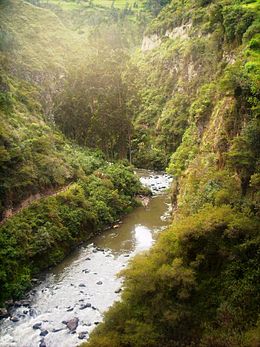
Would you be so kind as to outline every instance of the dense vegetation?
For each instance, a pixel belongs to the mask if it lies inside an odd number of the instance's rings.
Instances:
[[[94,152],[84,146],[88,143],[78,141],[81,146],[69,141],[56,127],[53,114],[65,84],[69,66],[73,68],[76,64],[75,51],[87,40],[86,35],[79,34],[67,28],[53,12],[19,1],[3,1],[0,5],[0,59],[1,63],[0,86],[0,209],[1,219],[20,208],[29,199],[47,195],[10,218],[6,218],[0,226],[0,305],[9,297],[19,297],[30,284],[31,278],[41,270],[58,262],[77,245],[116,220],[136,204],[134,197],[140,190],[140,186],[131,169],[119,164],[108,164],[100,148]],[[87,55],[89,50],[83,45],[80,53]]]
[[[165,165],[170,156],[168,171],[176,177],[173,188],[172,201],[175,209],[173,225],[162,234],[152,250],[134,259],[129,268],[122,273],[125,279],[122,301],[115,304],[106,314],[104,322],[94,332],[86,346],[122,347],[127,346],[222,346],[258,346],[260,342],[259,329],[259,259],[260,202],[259,197],[260,158],[259,87],[260,76],[259,55],[259,3],[252,1],[174,1],[164,8],[147,29],[147,37],[154,39],[145,54],[134,57],[139,71],[138,75],[140,107],[135,118],[135,142],[139,163],[154,163],[151,153]]]
[[[28,3],[6,0],[0,3],[0,56],[1,68],[0,91],[0,184],[0,213],[17,206],[32,194],[51,191],[71,184],[64,192],[39,200],[0,226],[0,302],[11,296],[18,297],[30,283],[30,279],[42,269],[58,262],[76,245],[115,220],[135,204],[134,196],[141,189],[130,169],[118,164],[108,164],[107,160],[127,159],[137,166],[168,170],[175,178],[172,191],[172,201],[174,208],[174,223],[160,238],[151,251],[137,257],[123,273],[125,284],[122,299],[109,310],[104,321],[93,334],[87,346],[120,347],[191,346],[254,347],[259,345],[259,298],[260,160],[259,86],[260,76],[260,26],[259,1],[243,0],[187,0],[127,2],[117,1],[32,1]],[[142,51],[135,49],[144,33]]]
[[[259,238],[257,224],[249,218],[227,206],[205,208],[199,213],[178,222],[166,232],[162,236],[149,254],[136,257],[130,268],[124,271],[125,281],[125,289],[122,296],[122,301],[115,304],[106,316],[105,323],[99,326],[87,346],[141,346],[145,347],[158,346],[256,346],[257,330],[251,331],[258,319],[259,309]]]
[[[30,285],[31,278],[42,270],[59,262],[78,244],[88,239],[103,228],[110,225],[136,205],[135,195],[141,191],[140,183],[129,169],[121,164],[109,165],[100,170],[96,170],[93,174],[85,176],[76,183],[72,183],[65,191],[49,197],[44,198],[32,204],[4,223],[0,228],[0,303],[10,297],[18,298]]]

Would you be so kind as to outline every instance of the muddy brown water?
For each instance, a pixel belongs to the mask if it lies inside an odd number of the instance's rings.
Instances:
[[[120,290],[122,286],[122,279],[117,277],[117,273],[124,268],[132,257],[138,253],[148,250],[152,245],[158,234],[170,224],[170,201],[168,191],[172,178],[165,174],[160,174],[143,170],[137,170],[138,174],[142,183],[151,188],[154,194],[147,207],[140,206],[122,219],[122,224],[116,229],[110,229],[95,237],[87,243],[76,250],[62,262],[45,275],[43,281],[27,294],[30,302],[30,307],[22,306],[13,310],[12,316],[18,318],[17,322],[11,321],[10,317],[0,321],[0,347],[37,347],[44,344],[48,347],[75,347],[88,338],[89,334],[102,319],[104,313],[116,300],[120,300]],[[78,324],[76,330],[72,333],[64,323],[74,318],[78,318]],[[39,328],[34,330],[33,326],[38,323]]]

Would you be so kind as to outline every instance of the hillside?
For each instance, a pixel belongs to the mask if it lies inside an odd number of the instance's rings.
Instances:
[[[156,167],[165,165],[169,159],[168,171],[176,177],[173,187],[172,198],[174,217],[172,226],[163,233],[151,251],[136,258],[122,274],[125,280],[122,300],[114,305],[107,313],[104,323],[99,326],[84,346],[172,346],[259,346],[259,231],[259,155],[260,151],[259,96],[260,67],[259,62],[259,2],[239,1],[173,1],[164,8],[148,28],[143,45],[144,52],[133,58],[139,71],[138,77],[140,105],[135,122],[135,146],[137,162]]]
[[[260,6],[259,0],[149,0],[140,2],[112,1],[34,1],[3,0],[0,4],[0,213],[2,221],[0,228],[0,302],[2,306],[10,298],[19,298],[32,284],[32,279],[45,269],[58,263],[77,246],[111,225],[137,205],[136,195],[148,193],[141,186],[129,164],[137,167],[168,171],[174,178],[171,194],[173,224],[160,235],[151,251],[138,255],[122,274],[125,280],[121,301],[115,303],[84,346],[101,347],[193,347],[255,347],[259,345],[259,303],[260,157],[259,93],[260,89]],[[21,205],[36,198],[35,202],[20,210]]]
[[[121,164],[106,163],[100,150],[94,151],[71,142],[59,131],[52,119],[56,96],[61,90],[67,75],[68,67],[75,63],[74,57],[80,46],[82,56],[87,55],[86,37],[78,34],[65,27],[56,15],[49,10],[37,7],[25,2],[12,0],[1,2],[0,7],[0,107],[0,214],[2,222],[0,228],[0,304],[10,297],[17,298],[31,285],[31,279],[42,270],[59,262],[76,246],[116,220],[136,205],[135,196],[140,189],[140,185],[134,176],[132,170]],[[36,199],[38,200],[10,218],[15,210]]]

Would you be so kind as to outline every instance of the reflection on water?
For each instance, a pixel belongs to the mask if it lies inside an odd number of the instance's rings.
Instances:
[[[146,208],[142,206],[137,208],[131,213],[124,217],[123,222],[117,229],[108,230],[96,237],[93,241],[98,247],[104,248],[108,248],[115,254],[121,254],[131,250],[131,252],[135,251],[136,243],[135,237],[133,232],[137,226],[143,226],[146,230],[150,230],[151,235],[154,235],[158,229],[161,229],[169,224],[169,218],[160,218],[163,216],[169,211],[170,206],[170,202],[168,194],[152,197],[149,204]]]
[[[135,247],[137,252],[139,252],[148,249],[152,246],[153,241],[152,232],[146,227],[142,225],[137,225],[134,229],[135,239],[136,245]]]
[[[142,206],[137,208],[123,219],[122,224],[116,229],[111,229],[94,238],[87,244],[79,248],[46,275],[44,281],[29,293],[30,307],[24,307],[16,308],[13,313],[19,320],[15,323],[8,318],[0,322],[0,347],[38,347],[42,342],[48,347],[74,347],[80,343],[82,337],[86,339],[89,334],[102,319],[104,313],[114,301],[120,298],[119,290],[122,285],[122,280],[116,277],[117,273],[126,266],[130,258],[139,252],[150,248],[158,232],[164,229],[169,223],[169,199],[164,189],[169,186],[171,179],[166,175],[156,175],[144,170],[139,171],[142,183],[151,187],[156,196],[152,197],[147,207]],[[66,325],[62,323],[76,317],[80,320],[74,333],[70,332]],[[33,329],[34,323],[40,323],[40,329]],[[47,336],[40,336],[44,331]]]

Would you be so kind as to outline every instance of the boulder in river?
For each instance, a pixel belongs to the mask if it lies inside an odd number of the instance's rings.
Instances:
[[[44,339],[41,339],[39,346],[40,347],[47,347],[46,343]]]
[[[40,336],[44,336],[48,335],[49,331],[48,333],[48,330],[42,330],[40,334]]]
[[[85,303],[87,304],[82,304],[79,309],[82,310],[86,308],[92,307],[91,306],[91,304],[89,303]]]
[[[13,316],[9,319],[13,322],[18,322],[19,320],[19,318],[15,316]]]
[[[75,331],[78,325],[79,319],[76,317],[73,318],[66,322],[66,324],[68,328],[71,332]]]
[[[115,290],[116,295],[117,294],[121,292],[123,290],[121,288],[117,288],[119,289]]]
[[[30,316],[35,317],[37,314],[35,309],[29,309],[29,312]]]
[[[42,329],[41,328],[42,323],[40,321],[39,323],[35,323],[32,327],[34,330],[38,329]]]
[[[100,285],[104,284],[103,283],[102,281],[99,281],[95,284]]]
[[[83,283],[81,283],[80,282],[79,287],[85,287],[87,286]]]
[[[88,333],[87,331],[83,331],[85,332],[80,332],[78,336],[78,338],[82,340],[82,339],[86,338],[86,337]]]
[[[15,301],[14,306],[17,307],[25,306],[26,307],[30,306],[30,301],[28,300],[21,300],[19,301]]]

